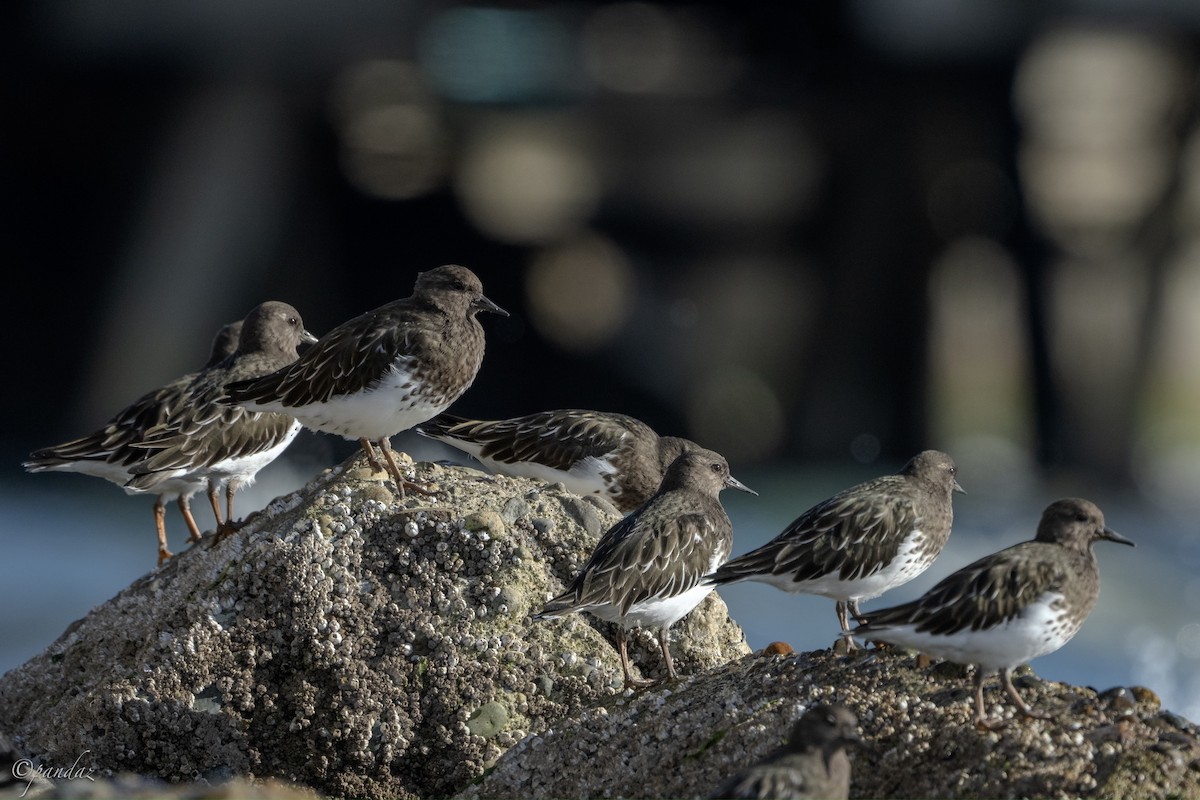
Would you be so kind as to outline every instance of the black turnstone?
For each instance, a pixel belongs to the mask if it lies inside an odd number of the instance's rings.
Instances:
[[[950,537],[953,516],[952,493],[964,491],[956,480],[956,466],[950,455],[929,449],[913,457],[899,473],[876,478],[840,492],[804,512],[769,543],[725,563],[707,579],[717,585],[748,580],[767,583],[786,592],[814,594],[835,599],[837,617],[843,633],[849,630],[847,612],[863,622],[858,602],[878,596],[917,577],[932,564]]]
[[[749,798],[761,800],[847,800],[852,767],[845,748],[862,743],[855,714],[841,704],[819,704],[810,708],[794,723],[787,742],[758,763],[733,776],[712,794],[712,798]]]
[[[147,431],[160,423],[181,406],[183,391],[198,375],[215,367],[236,350],[242,324],[241,320],[222,326],[214,338],[209,359],[200,373],[190,373],[142,396],[116,414],[100,429],[87,436],[33,452],[23,466],[29,472],[61,471],[79,473],[103,478],[126,489],[128,494],[142,493],[126,485],[133,475],[131,468],[148,456],[147,452],[137,446]],[[160,564],[171,556],[167,543],[165,524],[165,501],[174,497],[189,531],[189,540],[200,540],[200,531],[191,513],[190,497],[206,486],[206,482],[193,476],[182,476],[157,487],[154,510]],[[221,521],[216,484],[207,487],[218,525]]]
[[[626,686],[648,685],[651,681],[635,681],[630,674],[625,631],[637,627],[658,628],[658,639],[669,678],[677,678],[668,644],[668,628],[688,613],[714,588],[700,581],[727,557],[732,544],[732,525],[719,500],[719,493],[727,487],[757,494],[731,476],[726,460],[715,452],[699,449],[680,454],[667,470],[654,497],[608,530],[601,538],[590,557],[564,593],[550,600],[534,619],[551,619],[569,612],[586,611],[604,620],[617,623],[619,649]]]
[[[983,674],[998,670],[1003,687],[1015,706],[1026,716],[1047,718],[1029,707],[1017,693],[1009,674],[1014,667],[1061,648],[1074,636],[1092,610],[1098,598],[1100,582],[1099,566],[1091,545],[1102,539],[1132,546],[1133,542],[1107,528],[1100,508],[1085,499],[1069,498],[1052,502],[1043,513],[1035,538],[985,557],[949,575],[916,601],[870,612],[869,622],[854,629],[853,635],[910,648],[958,663],[975,665],[975,724],[986,729],[999,725],[986,719],[983,697]]]
[[[227,402],[255,410],[290,414],[310,429],[336,434],[360,443],[369,463],[378,471],[388,470],[402,495],[406,486],[419,488],[404,477],[392,456],[389,438],[441,413],[471,386],[484,355],[484,330],[475,316],[481,311],[508,314],[483,294],[480,279],[464,267],[449,264],[419,274],[412,296],[386,304],[337,326],[288,367],[260,378],[229,384]],[[386,463],[380,463],[372,444],[378,444]]]
[[[237,349],[219,364],[199,374],[181,391],[179,404],[133,446],[144,452],[144,458],[129,468],[132,476],[125,485],[130,489],[149,492],[182,479],[199,479],[212,486],[225,485],[227,519],[218,521],[218,532],[227,531],[233,524],[233,494],[252,484],[258,472],[282,453],[300,431],[300,423],[286,414],[250,411],[220,403],[228,383],[268,374],[296,360],[298,345],[318,341],[304,326],[298,310],[286,303],[268,300],[252,309],[244,319]]]
[[[684,438],[661,436],[640,420],[621,414],[586,410],[568,409],[542,412],[503,420],[471,420],[443,414],[417,427],[416,432],[464,451],[495,473],[563,484],[570,491],[580,495],[597,494],[608,498],[621,511],[628,514],[654,495],[668,466],[683,452],[700,446]]]

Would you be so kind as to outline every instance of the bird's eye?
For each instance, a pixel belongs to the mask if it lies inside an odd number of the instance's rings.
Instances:
[[[466,291],[466,287],[464,283],[459,279],[453,279],[451,286],[455,291]]]
[[[723,471],[721,463],[712,463],[710,469],[715,473],[719,474]]]
[[[826,715],[826,722],[831,726],[835,726],[837,721],[835,716],[832,714]]]
[[[1075,520],[1079,522],[1087,522],[1087,516],[1081,512],[1076,514]]]
[[[294,327],[299,325],[299,321],[295,316],[288,318],[288,324]]]

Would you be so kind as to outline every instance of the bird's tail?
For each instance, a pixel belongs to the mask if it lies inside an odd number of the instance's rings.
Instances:
[[[566,614],[577,610],[576,599],[573,592],[569,592],[551,599],[545,605],[541,611],[533,615],[532,620],[537,621],[556,619]]]

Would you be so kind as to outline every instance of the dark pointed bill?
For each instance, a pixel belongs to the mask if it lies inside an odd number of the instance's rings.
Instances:
[[[1112,528],[1105,527],[1100,537],[1102,539],[1134,547],[1136,546],[1135,542],[1119,534],[1111,529]]]
[[[511,315],[486,296],[482,296],[472,302],[471,306],[476,309],[495,313],[508,318]]]
[[[724,482],[725,486],[739,490],[753,495],[758,496],[757,492],[751,489],[739,481],[730,474]]]

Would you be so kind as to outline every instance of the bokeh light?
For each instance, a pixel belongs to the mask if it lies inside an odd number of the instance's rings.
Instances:
[[[563,349],[578,352],[589,352],[609,344],[621,331],[630,314],[636,295],[636,279],[624,253],[609,239],[593,233],[580,236],[560,245],[545,249],[536,256],[526,273],[525,288],[530,319],[540,333]]]
[[[1063,248],[1088,253],[1129,235],[1161,197],[1171,177],[1171,121],[1185,87],[1185,74],[1168,46],[1151,35],[1129,30],[1074,26],[1052,30],[1033,43],[1016,73],[1014,105],[1026,129],[1020,159],[1021,173],[1031,208],[1041,223]]]
[[[744,69],[740,60],[708,24],[685,10],[647,3],[628,2],[599,6],[591,15],[584,26],[582,43],[583,57],[589,75],[597,85],[613,91],[627,93],[701,95],[720,93],[728,89]]]
[[[587,138],[579,126],[562,117],[527,115],[517,118],[504,117],[481,123],[466,143],[455,175],[455,186],[465,213],[480,229],[502,241],[539,244],[564,239],[581,228],[592,216],[600,200],[601,180],[592,157],[584,143]]]
[[[415,65],[395,60],[368,60],[347,68],[336,82],[331,98],[332,112],[341,138],[341,162],[347,179],[361,191],[386,199],[405,199],[421,195],[441,185],[445,176],[448,154],[444,144],[448,136],[434,100]]]
[[[958,452],[958,440],[969,436],[994,435],[1026,448],[1033,440],[1030,411],[1032,406],[1027,336],[1023,326],[1023,306],[1017,266],[1008,252],[993,240],[966,236],[951,243],[932,267],[929,286],[931,315],[930,326],[930,417],[933,439]]]
[[[780,400],[771,385],[759,374],[738,364],[714,361],[698,378],[689,391],[686,410],[691,438],[723,455],[732,463],[753,463],[765,460],[780,451],[784,436],[784,417]]]
[[[449,8],[434,18],[421,33],[418,50],[422,67],[440,94],[451,100],[470,103],[526,102],[566,97],[573,93],[580,82],[576,79],[574,43],[565,22],[552,8],[511,8],[488,6],[459,6]]]

